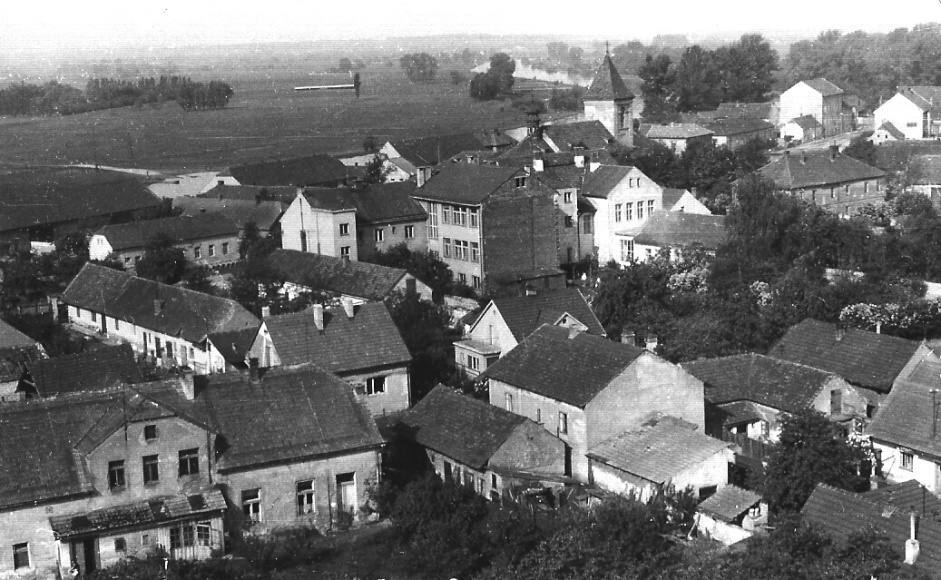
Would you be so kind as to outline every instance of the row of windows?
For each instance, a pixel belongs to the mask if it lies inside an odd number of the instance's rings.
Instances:
[[[211,546],[211,525],[207,522],[201,522],[197,524],[185,523],[178,526],[171,527],[169,531],[170,549],[173,550],[185,547],[202,546]]]
[[[195,246],[193,249],[193,254],[195,259],[198,259],[202,257],[202,246]],[[211,257],[216,256],[216,249],[215,244],[208,244],[208,256]],[[229,251],[229,242],[225,242],[221,244],[221,251],[222,255],[228,255]]]
[[[632,202],[622,204],[615,204],[614,209],[614,222],[629,221],[634,220],[634,208],[635,204]],[[639,220],[644,218],[644,213],[645,201],[636,201],[637,219]],[[654,212],[655,206],[655,200],[646,200],[647,215],[649,216]]]
[[[568,420],[567,413],[559,411],[558,416],[558,434],[568,434]],[[510,393],[505,393],[505,407],[507,411],[514,412],[514,396]],[[542,417],[541,408],[536,408],[536,422],[542,424]]]
[[[178,477],[198,475],[199,467],[198,448],[180,450],[178,454]],[[114,491],[122,491],[127,484],[125,460],[115,460],[108,463],[107,479],[109,490]],[[159,458],[157,454],[142,456],[142,474],[144,484],[155,484],[160,480]]]
[[[471,287],[476,290],[481,288],[481,281],[479,275],[471,275]],[[467,274],[463,273],[458,273],[458,280],[461,284],[466,285],[468,284]]]
[[[308,252],[308,246],[307,233],[303,230],[299,233],[301,252]],[[351,248],[350,246],[340,246],[340,257],[349,260],[351,253],[350,254]]]
[[[469,242],[464,240],[460,240],[448,238],[443,238],[443,254],[445,258],[453,258],[459,260],[475,262],[480,262],[480,251],[478,242]]]
[[[188,354],[191,361],[195,356],[195,349],[191,346],[182,345],[175,346],[173,342],[165,341],[162,346],[160,337],[152,337],[154,344],[154,350],[149,349],[151,337],[147,332],[142,332],[143,348],[145,352],[148,352],[159,358],[163,358],[165,354],[169,358],[173,358],[175,353],[176,348],[180,348],[180,352],[184,357],[187,353],[183,350],[188,348]],[[117,331],[121,330],[121,321],[115,318],[110,321],[113,323],[113,330]],[[98,322],[98,313],[94,311],[89,311],[91,322]],[[76,307],[76,318],[82,318],[82,309]],[[164,345],[167,352],[164,354]],[[101,316],[104,320],[104,315]]]
[[[316,514],[316,507],[314,487],[314,479],[298,480],[295,485],[295,497],[296,515],[301,516]],[[261,522],[263,517],[261,504],[262,492],[261,488],[255,488],[241,491],[241,502],[243,514],[247,519],[253,522]],[[343,473],[336,476],[337,489],[350,485],[355,485],[355,473]],[[347,508],[352,506],[343,506]]]
[[[442,223],[474,228],[479,227],[479,211],[475,208],[470,208],[462,206],[442,204]]]
[[[444,471],[443,476],[445,480],[469,487],[473,489],[479,494],[483,495],[483,491],[485,486],[485,478],[481,475],[470,470],[462,468],[459,464],[453,464],[447,460],[443,460]],[[491,473],[490,482],[490,499],[493,501],[499,501],[498,478],[496,474]]]
[[[413,239],[415,236],[414,225],[407,225],[403,227],[404,231],[404,237],[407,239]],[[376,242],[384,242],[384,228],[378,228],[374,230],[374,237]],[[392,229],[392,233],[395,234],[395,228],[393,225]]]

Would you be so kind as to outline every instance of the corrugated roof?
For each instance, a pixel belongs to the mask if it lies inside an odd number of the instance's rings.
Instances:
[[[699,244],[708,249],[713,250],[725,243],[728,235],[725,225],[725,215],[704,215],[680,212],[658,210],[651,214],[634,236],[635,243],[661,247],[680,247]]]
[[[941,402],[941,398],[936,393],[933,397],[931,391],[938,388],[941,371],[941,363],[930,359],[924,359],[916,364],[908,375],[898,377],[867,431],[874,439],[913,449],[919,452],[941,457],[941,430],[931,404]]]
[[[144,248],[150,240],[159,234],[166,235],[177,244],[221,237],[234,237],[238,235],[238,226],[226,216],[220,213],[202,213],[194,216],[176,216],[150,220],[141,220],[120,224],[103,226],[94,233],[106,238],[115,251]]]
[[[535,295],[527,295],[512,297],[494,298],[491,305],[497,309],[518,342],[544,324],[555,324],[566,313],[588,327],[587,333],[604,337],[605,330],[578,288],[565,288],[558,290],[539,292]]]
[[[774,182],[776,187],[787,190],[834,185],[869,179],[877,179],[885,177],[885,172],[856,159],[842,154],[832,155],[828,152],[803,152],[799,154],[790,154],[786,152],[758,170],[758,174]]]
[[[327,155],[317,154],[311,156],[246,164],[230,167],[229,172],[240,184],[247,185],[274,186],[302,186],[335,185],[343,182],[347,175],[347,169],[340,161]]]
[[[821,77],[802,81],[803,82],[824,96],[830,96],[845,93],[842,89],[833,83]]]
[[[729,484],[719,489],[711,496],[699,504],[696,509],[700,512],[709,514],[727,523],[733,521],[761,501],[761,497],[758,493]]]
[[[634,95],[627,87],[609,55],[606,53],[602,62],[597,70],[589,87],[583,97],[583,100],[608,100],[633,99]]]
[[[371,300],[381,300],[389,296],[395,286],[408,274],[405,269],[394,268],[366,262],[350,261],[340,258],[291,250],[278,249],[269,254],[268,263],[278,277],[288,281],[318,290],[324,290]]]
[[[441,165],[440,170],[421,187],[416,189],[412,195],[416,198],[437,200],[468,204],[480,204],[505,183],[518,174],[522,175],[522,169],[514,166],[500,167],[453,163]]]
[[[103,346],[91,351],[70,355],[38,360],[29,365],[29,373],[39,396],[52,396],[60,393],[107,388],[122,383],[136,383],[142,380],[140,369],[136,363],[133,351],[129,343],[115,346]]]

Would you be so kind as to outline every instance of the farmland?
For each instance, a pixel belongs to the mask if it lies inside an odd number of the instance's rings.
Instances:
[[[294,92],[295,85],[344,82],[344,76],[310,73],[295,65],[290,67],[275,67],[267,71],[244,72],[226,80],[235,88],[235,96],[226,109],[185,113],[176,103],[106,110],[63,117],[0,119],[0,166],[76,163],[88,163],[179,172],[221,168],[244,161],[310,154],[316,152],[334,153],[358,150],[367,134],[381,139],[520,125],[525,122],[522,114],[504,102],[479,103],[467,97],[467,85],[451,85],[448,70],[440,70],[436,82],[422,84],[407,82],[398,66],[374,65],[362,71],[363,93],[358,100],[349,91]]]

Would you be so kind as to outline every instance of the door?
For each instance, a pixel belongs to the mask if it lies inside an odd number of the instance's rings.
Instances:
[[[103,313],[101,316],[101,323],[100,328],[101,334],[106,335],[108,331],[107,323],[107,319],[105,315]]]
[[[842,414],[842,390],[838,389],[833,389],[830,394],[830,414],[833,415]]]
[[[98,557],[98,543],[96,538],[87,538],[83,540],[73,541],[71,545],[72,559],[72,567],[78,569],[83,576],[89,574],[97,569]]]
[[[564,449],[564,476],[572,476],[572,449],[569,445],[565,444]]]
[[[356,504],[355,473],[346,473],[337,475],[338,505],[338,511],[354,512]]]

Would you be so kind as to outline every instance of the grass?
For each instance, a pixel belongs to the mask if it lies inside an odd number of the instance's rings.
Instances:
[[[375,66],[362,71],[363,91],[359,100],[348,91],[294,92],[294,85],[337,82],[341,79],[310,74],[295,68],[273,69],[269,72],[249,72],[230,80],[236,94],[228,107],[218,111],[185,112],[174,103],[98,111],[65,117],[0,119],[0,165],[11,166],[69,163],[92,163],[180,172],[222,168],[240,162],[280,157],[307,155],[316,152],[335,153],[360,150],[363,139],[370,134],[380,139],[455,132],[465,130],[524,125],[524,115],[503,102],[475,102],[467,96],[467,85],[451,85],[449,71],[440,69],[437,81],[422,84],[408,82],[398,67]]]

